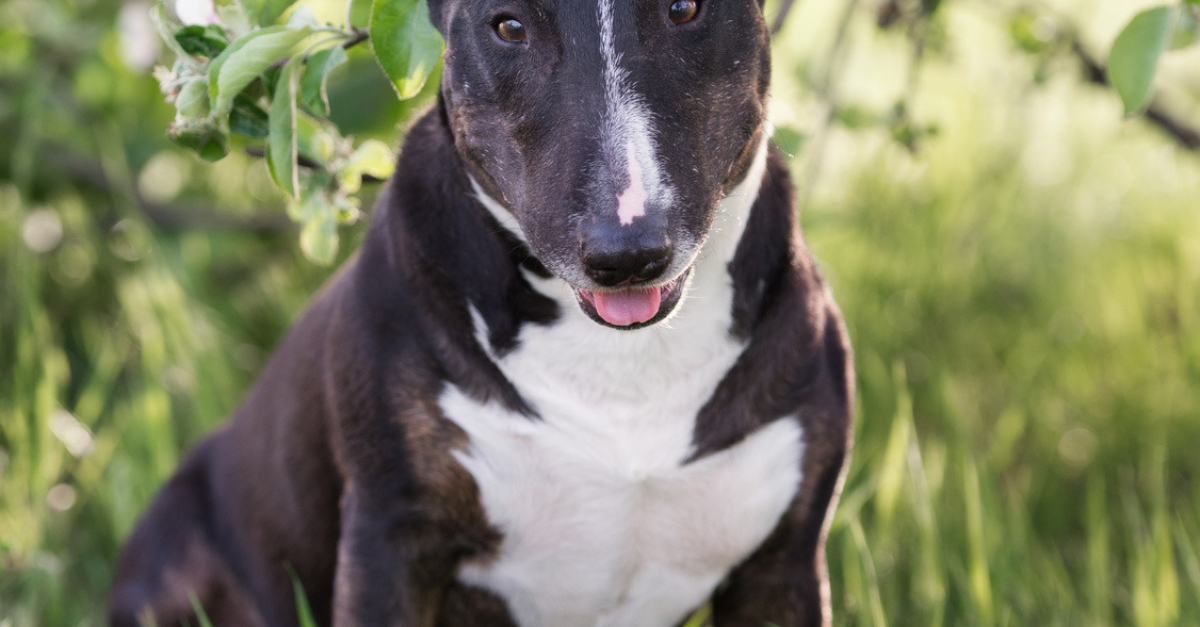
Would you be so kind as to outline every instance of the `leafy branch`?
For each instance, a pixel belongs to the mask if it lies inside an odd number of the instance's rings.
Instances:
[[[1046,18],[1053,10],[1020,2],[1005,9],[1002,19],[1007,19],[1014,43],[1025,52],[1041,56],[1070,55],[1080,64],[1086,82],[1112,89],[1121,100],[1128,118],[1139,117],[1164,132],[1180,146],[1191,151],[1200,151],[1200,129],[1171,112],[1152,92],[1159,61],[1163,55],[1197,45],[1200,40],[1200,0],[1176,0],[1175,4],[1162,5],[1145,10],[1134,16],[1114,41],[1106,63],[1099,61],[1081,41],[1076,28],[1060,17]],[[857,114],[848,122],[838,118],[853,129],[860,117],[888,127],[894,139],[910,150],[916,147],[915,140],[931,133],[934,127],[922,127],[912,122],[908,104],[916,93],[915,75],[923,54],[930,26],[943,2],[939,0],[884,0],[877,7],[876,23],[882,30],[904,25],[914,46],[909,66],[909,78],[905,95],[889,115]]]
[[[1200,19],[1200,0],[1188,0],[1174,6],[1161,6],[1146,10],[1133,17],[1114,41],[1106,64],[1097,59],[1083,42],[1076,28],[1060,16],[1054,16],[1053,23],[1060,25],[1051,36],[1036,37],[1033,25],[1041,11],[1028,7],[1021,8],[1013,22],[1013,35],[1020,47],[1028,52],[1039,53],[1055,49],[1075,58],[1087,83],[1114,89],[1121,101],[1128,117],[1141,117],[1148,123],[1164,132],[1180,146],[1190,151],[1200,151],[1200,130],[1171,112],[1151,91],[1161,55],[1197,44]]]
[[[1135,115],[1143,112],[1150,103],[1151,86],[1156,73],[1159,60],[1164,52],[1178,50],[1195,45],[1200,38],[1200,0],[1183,0],[1175,5],[1164,5],[1142,11],[1133,18],[1114,41],[1108,63],[1108,78],[1124,104],[1126,115]]]
[[[214,8],[209,0],[178,0],[175,21],[160,4],[151,15],[161,37],[177,57],[172,67],[155,70],[163,92],[176,109],[176,116],[168,129],[168,137],[208,161],[220,160],[229,153],[231,140],[245,145],[247,153],[264,155],[274,184],[287,196],[289,217],[301,225],[300,246],[309,258],[324,265],[332,262],[338,249],[338,225],[355,222],[361,215],[358,193],[364,180],[385,180],[394,170],[395,154],[387,145],[375,140],[356,143],[329,120],[328,77],[348,61],[347,49],[369,41],[378,64],[403,100],[417,95],[434,69],[443,51],[440,37],[430,24],[425,0],[349,0],[344,25],[321,24],[306,6],[297,6],[282,24],[276,23],[295,0],[241,0],[234,4]]]
[[[1147,122],[1157,127],[1171,137],[1181,146],[1192,151],[1200,151],[1200,131],[1177,117],[1166,109],[1157,99],[1149,99],[1142,112]],[[1082,45],[1078,40],[1073,40],[1072,50],[1078,59],[1088,81],[1096,85],[1111,86],[1108,72]]]
[[[341,43],[340,46],[343,50],[348,50],[362,43],[369,41],[369,33],[366,29],[358,28],[352,29],[354,35]],[[267,69],[272,70],[277,70],[283,67],[289,59],[287,58],[280,58]],[[307,64],[312,55],[305,57],[304,62]]]

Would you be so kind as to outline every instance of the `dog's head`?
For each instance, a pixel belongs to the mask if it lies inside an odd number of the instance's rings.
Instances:
[[[514,216],[532,251],[550,271],[573,286],[581,308],[597,322],[620,328],[638,328],[664,319],[677,304],[682,285],[711,226],[718,202],[742,177],[759,144],[765,112],[769,71],[769,39],[759,0],[430,0],[431,18],[447,42],[441,95],[458,150],[480,190]]]

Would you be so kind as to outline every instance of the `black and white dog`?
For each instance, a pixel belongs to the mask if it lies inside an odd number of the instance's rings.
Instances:
[[[292,578],[302,585],[318,624],[339,626],[673,627],[709,601],[715,626],[817,626],[830,620],[822,544],[848,450],[853,374],[840,316],[799,234],[788,173],[765,128],[770,42],[758,0],[430,0],[431,16],[448,43],[439,101],[407,135],[397,173],[379,201],[363,248],[292,329],[230,425],[200,444],[163,490],[127,544],[113,592],[113,625],[194,623],[192,595],[217,627],[297,625]]]

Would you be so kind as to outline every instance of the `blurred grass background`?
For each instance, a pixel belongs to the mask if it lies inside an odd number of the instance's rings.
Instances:
[[[1099,57],[1134,11],[1154,2],[1061,0],[1040,3],[946,0],[920,35],[878,26],[880,1],[798,2],[776,42],[774,118],[801,188],[803,226],[846,316],[857,354],[859,397],[856,448],[828,545],[836,626],[1200,625],[1200,271],[1200,158],[1142,121],[1123,121],[1116,95],[1082,81],[1071,55],[1029,43],[1069,31]],[[133,46],[147,3],[109,0],[10,0],[0,7],[0,513],[0,627],[101,625],[116,552],[138,515],[187,447],[234,408],[279,336],[331,272],[305,261],[261,162],[239,154],[215,165],[202,164],[169,145],[162,133],[172,114],[146,71],[154,53]],[[334,115],[346,132],[394,141],[406,111],[360,51],[330,86]],[[1185,120],[1200,124],[1200,57],[1195,53],[1169,58],[1160,78],[1165,102]],[[359,224],[343,232],[345,256],[363,234]]]

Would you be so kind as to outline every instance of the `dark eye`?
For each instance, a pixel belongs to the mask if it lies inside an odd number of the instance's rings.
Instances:
[[[495,29],[497,33],[502,39],[512,42],[522,42],[526,40],[527,36],[525,28],[521,22],[511,18],[503,18],[495,24]]]
[[[693,20],[697,14],[699,8],[696,0],[674,0],[669,8],[668,16],[671,21],[676,24],[682,24]]]

